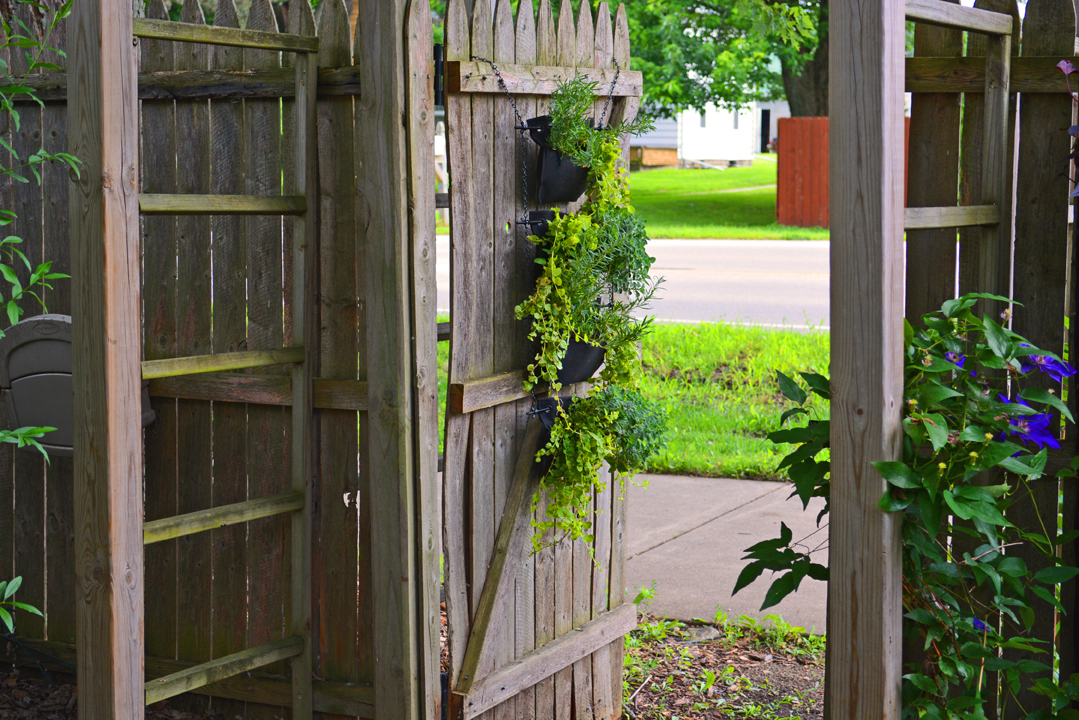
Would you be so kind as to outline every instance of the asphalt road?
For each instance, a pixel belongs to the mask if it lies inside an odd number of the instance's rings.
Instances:
[[[829,243],[825,241],[707,240],[653,240],[648,247],[656,260],[651,271],[665,280],[650,312],[660,320],[697,322],[719,320],[774,327],[829,327]],[[437,248],[439,307],[445,313],[449,308],[449,236],[439,236]]]

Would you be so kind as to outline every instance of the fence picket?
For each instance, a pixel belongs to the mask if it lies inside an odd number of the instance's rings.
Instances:
[[[175,218],[166,216],[142,217],[144,336],[143,360],[177,357],[175,262],[177,235]],[[152,406],[156,413],[156,421],[144,433],[146,483],[145,520],[150,521],[178,515],[177,492],[176,399],[152,398]],[[175,658],[177,638],[177,541],[166,541],[145,550],[145,606],[154,609],[153,622],[146,624],[146,652],[155,657]],[[142,101],[141,191],[148,193],[176,193],[175,110],[173,101]],[[174,70],[174,43],[147,39],[140,41],[141,72]],[[147,18],[169,19],[163,0],[154,0],[147,6]]]

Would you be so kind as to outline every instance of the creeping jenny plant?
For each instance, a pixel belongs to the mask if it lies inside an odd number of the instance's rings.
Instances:
[[[1065,613],[1056,595],[1056,586],[1077,576],[1079,570],[1061,564],[1056,551],[1079,538],[1079,532],[1058,533],[1055,509],[1034,528],[1020,528],[1008,521],[1007,508],[1030,497],[1039,483],[1056,487],[1057,478],[1076,478],[1076,464],[1046,477],[1047,448],[1059,448],[1057,418],[1073,419],[1057,393],[1030,381],[1043,374],[1056,383],[1076,371],[1054,354],[1037,348],[990,316],[977,317],[973,310],[980,299],[1009,303],[1005,298],[973,294],[945,302],[941,311],[924,316],[920,329],[906,325],[905,384],[902,460],[874,463],[888,485],[879,508],[902,514],[903,606],[906,636],[923,654],[904,669],[904,718],[984,718],[987,702],[1003,709],[1017,703],[1021,681],[1046,698],[1044,709],[1019,707],[1023,718],[1079,717],[1068,705],[1079,697],[1079,675],[1054,680],[1052,650],[1030,635],[1038,602]],[[828,573],[783,524],[780,537],[749,547],[736,592],[768,570],[777,572],[763,604],[770,607],[795,590],[804,577],[827,580]],[[828,420],[773,431],[769,439],[798,446],[782,460],[805,507],[813,496],[829,499]],[[795,380],[779,374],[780,390],[797,405],[783,414],[782,424],[806,414],[809,395]],[[828,381],[820,375],[802,374],[811,394],[829,399]],[[1020,547],[1042,557],[1041,569],[1031,569],[1015,550]],[[999,685],[987,682],[988,673],[1000,673]]]
[[[548,528],[558,535],[591,540],[591,492],[606,487],[600,471],[605,462],[624,479],[644,467],[647,459],[661,447],[666,414],[644,399],[638,391],[641,369],[638,344],[651,325],[651,319],[635,319],[634,313],[647,307],[660,282],[648,275],[653,259],[647,255],[645,226],[630,204],[628,174],[622,163],[622,137],[646,129],[647,121],[594,129],[586,119],[593,107],[597,86],[579,77],[562,85],[551,98],[552,146],[589,169],[589,187],[585,203],[578,213],[556,215],[544,237],[529,237],[540,250],[542,271],[532,295],[516,309],[517,318],[531,320],[529,336],[539,347],[534,360],[528,367],[525,386],[529,391],[546,382],[554,393],[560,389],[557,376],[571,341],[578,340],[605,348],[605,365],[585,397],[576,399],[568,408],[559,405],[548,443],[537,453],[537,461],[551,457],[551,467],[542,480],[534,505],[542,493],[548,493],[547,520],[537,521],[533,544],[538,549]]]

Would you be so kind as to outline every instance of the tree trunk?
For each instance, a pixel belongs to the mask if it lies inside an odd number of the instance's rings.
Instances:
[[[828,116],[828,73],[828,0],[820,0],[818,23],[818,43],[812,58],[804,63],[799,74],[794,63],[781,56],[781,73],[786,96],[793,117],[819,117]]]

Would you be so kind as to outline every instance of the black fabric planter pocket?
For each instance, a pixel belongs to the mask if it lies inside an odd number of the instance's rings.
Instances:
[[[588,169],[577,164],[570,158],[564,156],[549,146],[551,116],[543,116],[526,121],[531,136],[540,148],[538,163],[538,179],[537,199],[540,204],[552,204],[571,203],[577,201],[587,189]]]
[[[577,340],[571,340],[562,363],[562,367],[557,373],[557,381],[564,386],[583,382],[593,377],[603,363],[605,356],[605,348]]]
[[[575,398],[547,397],[533,400],[533,412],[540,421],[544,428],[539,444],[540,448],[546,447],[550,440],[550,433],[553,427],[558,411],[558,405],[562,406],[563,410],[568,410]],[[541,476],[546,475],[553,462],[553,456],[548,455],[541,458],[539,472]]]

